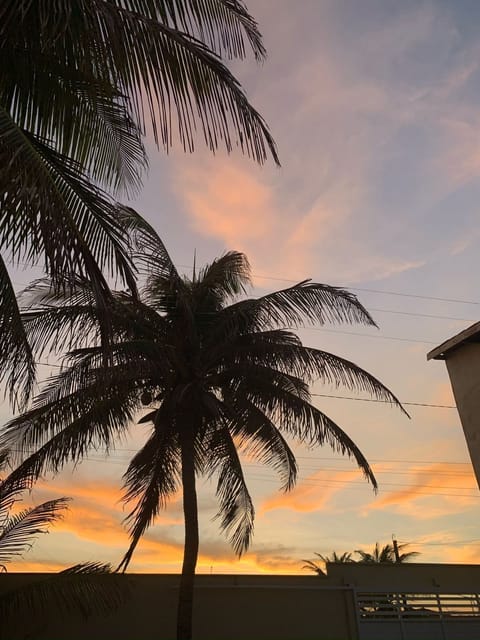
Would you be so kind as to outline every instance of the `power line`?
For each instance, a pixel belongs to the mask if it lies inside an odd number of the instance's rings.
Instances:
[[[412,542],[408,542],[407,544],[411,545],[422,546],[459,546],[465,544],[476,543],[480,543],[480,539],[478,537],[477,539],[463,540],[453,540],[451,541],[447,540],[443,542],[420,542],[416,541]]]
[[[400,464],[423,465],[427,464],[432,465],[436,464],[447,465],[461,465],[471,467],[471,461],[426,460],[410,459],[401,459],[373,458],[369,457],[368,461],[372,463],[385,463]],[[342,462],[350,463],[352,459],[347,457],[335,456],[308,456],[296,455],[296,460],[319,461]],[[115,447],[110,450],[118,452],[134,453],[138,453],[138,448]],[[20,453],[34,453],[35,451],[28,448],[23,449],[13,448],[10,450]]]
[[[466,465],[471,466],[471,461],[456,461],[434,460],[423,460],[389,459],[384,458],[380,459],[373,458],[369,458],[369,462],[385,463],[412,464],[433,464],[456,465]],[[312,460],[324,460],[333,461],[344,460],[346,458],[314,456],[296,456],[297,459]]]
[[[367,288],[349,287],[351,289],[357,291],[369,292],[371,293],[392,295],[396,296],[407,297],[437,301],[461,304],[480,305],[480,302],[476,301],[471,301],[459,299],[447,298],[414,294],[405,293],[401,292],[396,292],[385,290],[379,290]]]
[[[346,285],[332,285],[338,288],[342,288],[354,291],[358,291],[372,293],[382,295],[388,295],[426,300],[480,306],[480,301],[476,301],[453,298],[449,298],[437,296],[433,296],[396,291],[357,287]],[[252,277],[287,283],[296,284],[301,280],[260,274],[253,272]],[[29,263],[19,261],[14,263],[11,261],[7,261],[11,264],[35,268]],[[177,266],[182,268],[193,269],[193,265],[178,264]],[[13,282],[21,286],[28,286],[23,283]],[[463,320],[459,318],[451,318],[453,319]],[[432,316],[436,318],[441,316]]]
[[[434,472],[430,469],[411,469],[407,471],[398,471],[391,469],[387,469],[381,470],[373,469],[375,476],[384,475],[402,475],[409,476],[413,475],[438,476],[449,478],[473,478],[473,472],[460,472],[436,471]],[[355,474],[361,473],[360,468],[348,469],[336,467],[328,467],[306,466],[302,464],[301,469],[303,471],[318,472],[328,472],[332,471],[337,472]],[[244,465],[247,469],[251,466],[262,468],[264,467],[259,463],[252,463]]]
[[[393,404],[389,401],[375,398],[361,398],[350,396],[343,396],[331,394],[311,393],[311,397],[319,397],[344,400],[366,402],[389,404]],[[407,401],[400,401],[402,405],[409,406],[414,406],[431,408],[450,409],[456,409],[456,405],[443,405],[426,403]],[[62,369],[62,365],[41,361],[36,361],[37,365],[52,367]]]
[[[403,315],[407,316],[420,317],[432,319],[440,319],[444,320],[474,323],[476,320],[470,319],[433,314],[430,314],[414,312],[409,312],[396,310],[392,310],[373,308],[369,307],[368,310],[371,311],[392,314]]]
[[[329,487],[333,485],[358,485],[365,486],[365,481],[347,480],[340,480],[328,478],[322,479],[302,478],[301,485],[314,486]],[[416,488],[412,484],[397,482],[380,482],[380,490],[382,486],[408,488],[421,495],[428,495],[437,496],[435,495],[475,498],[480,498],[480,494],[474,495],[464,493],[460,494],[448,494],[433,492],[425,492],[421,491],[422,487]],[[82,459],[87,462],[104,463],[124,466],[130,459],[117,457],[114,459],[108,459],[105,457],[96,456],[92,455]],[[424,488],[437,489],[452,489],[464,491],[474,491],[478,492],[477,486],[459,487],[453,487],[438,485],[428,485]],[[252,473],[248,475],[251,479],[258,480],[263,482],[276,483],[269,475],[258,473]],[[125,451],[137,452],[139,450],[133,449],[121,449]],[[353,471],[358,473],[358,469]]]
[[[379,494],[391,493],[382,491],[383,486],[399,488],[409,488],[413,491],[415,495],[434,497],[458,497],[472,499],[480,499],[480,494],[475,495],[464,493],[446,493],[434,491],[422,491],[421,488],[417,489],[410,484],[381,482],[379,488]],[[368,486],[366,481],[337,480],[331,479],[314,481],[302,479],[300,484],[310,486],[317,486],[323,488],[331,488],[340,485],[348,485],[343,488],[359,492],[356,486]],[[106,459],[102,457],[89,457],[82,460],[86,462],[107,464],[111,464],[119,466],[125,466],[127,460],[115,459],[117,460]],[[256,474],[258,475],[250,474],[249,479],[260,481],[263,483],[278,484],[276,480],[272,479],[266,475]],[[474,489],[478,491],[476,487],[447,487],[434,485],[430,485],[424,488],[439,489],[450,489],[470,491]]]
[[[369,307],[368,310],[370,312],[382,313],[415,317],[453,321],[473,323],[477,321],[470,318],[462,318],[454,316],[448,316],[436,314],[431,314],[416,312],[410,312],[398,310],[389,309],[375,308]],[[28,287],[29,285],[22,283],[15,282],[14,284],[25,287]],[[476,302],[471,304],[477,304]],[[404,295],[402,294],[396,294],[399,295]]]
[[[390,491],[386,492],[382,491],[382,487],[386,486],[404,489],[404,488],[411,489],[412,494],[418,495],[450,497],[458,497],[480,499],[480,495],[477,488],[473,487],[449,487],[429,485],[424,488],[438,489],[470,490],[477,490],[477,495],[462,493],[443,493],[427,491],[422,491],[421,487],[418,489],[408,484],[381,482],[379,485],[379,493],[390,493]],[[346,480],[340,480],[310,481],[301,480],[302,486],[316,486],[326,488],[331,488],[339,485],[348,485],[345,489],[352,485],[368,486],[366,482]],[[265,476],[255,476],[251,475],[250,478],[264,482],[272,483],[276,484],[276,481]]]
[[[344,330],[327,329],[315,327],[309,327],[307,326],[299,328],[302,330],[310,330],[328,333],[342,334],[343,335],[358,336],[364,338],[370,338],[396,341],[412,343],[419,343],[426,344],[437,345],[442,341],[440,340],[434,341],[418,339],[398,337],[394,336],[385,336],[374,334],[368,334],[357,332],[344,331]],[[299,330],[297,327],[295,330]]]
[[[401,292],[395,291],[356,287],[345,285],[333,285],[339,288],[344,288],[349,290],[366,292],[384,295],[389,295],[436,301],[463,304],[480,305],[480,301],[474,301],[452,298],[448,298]],[[264,275],[253,272],[252,277],[295,284],[301,280],[299,279],[293,279]],[[178,266],[184,268],[193,269],[192,265],[179,264]]]
[[[388,469],[378,470],[374,469],[375,475],[419,475],[472,478],[474,471],[459,471],[455,472],[426,469],[420,469],[400,470]],[[329,467],[307,466],[302,464],[301,471],[318,471],[327,472],[331,471],[356,474],[361,473],[359,468],[349,469],[334,467]],[[123,457],[112,455],[113,460],[108,460],[104,457],[96,456],[94,452],[93,456],[85,458],[86,461],[102,461],[118,463],[125,463],[130,460],[130,456]],[[318,460],[333,462],[352,462],[351,458],[340,457],[330,458],[332,457],[317,458]],[[248,462],[243,464],[245,468],[255,468],[264,469],[264,464],[253,462]],[[112,452],[133,453],[137,453],[139,449],[119,448],[114,448]],[[311,462],[315,459],[308,457],[296,456],[297,460],[307,460]],[[20,449],[12,448],[11,451],[18,453],[27,453],[27,451]],[[452,463],[444,462],[441,464],[449,464],[456,465],[463,464],[470,465],[470,463]],[[28,455],[33,454],[35,450],[29,450]],[[432,464],[432,462],[427,461],[428,464]],[[373,458],[369,460],[373,463]],[[471,487],[471,489],[476,489],[476,487]],[[417,461],[413,464],[419,464]],[[385,463],[382,459],[381,463]]]
[[[355,401],[368,402],[380,403],[389,404],[393,404],[389,401],[380,399],[372,398],[360,398],[349,396],[343,396],[327,394],[311,393],[311,396],[330,398]],[[415,402],[401,402],[402,405],[409,406],[414,406],[434,408],[451,409],[455,409],[458,408],[454,405],[444,405],[434,404]]]
[[[480,494],[475,495],[464,493],[447,493],[435,491],[423,491],[408,484],[398,483],[389,483],[381,482],[379,488],[378,494],[388,494],[396,490],[384,491],[381,488],[385,486],[404,489],[404,488],[410,488],[415,496],[442,497],[452,497],[472,499],[480,499]],[[317,486],[320,488],[334,488],[339,485],[343,485],[342,490],[361,491],[357,486],[368,487],[367,481],[333,480],[328,480],[310,481],[302,479],[300,484],[310,486]],[[119,466],[125,466],[126,461],[118,460],[110,460],[102,458],[95,458],[91,457],[83,459],[86,462],[106,464],[111,464]],[[278,484],[278,482],[265,475],[259,475],[249,474],[248,479],[259,481],[263,483]],[[476,490],[476,487],[453,487],[455,490],[466,491]],[[451,489],[452,487],[447,487],[430,485],[424,488],[439,489]]]
[[[339,484],[344,485],[358,485],[365,486],[365,481],[345,480],[340,480],[328,478],[322,479],[321,478],[315,479],[302,478],[300,484],[310,486],[318,486],[325,487]],[[427,485],[423,488],[432,489],[451,489],[463,491],[474,491],[478,493],[478,487],[474,486],[460,486],[456,487],[436,485]],[[123,465],[129,460],[118,458],[114,460],[107,460],[102,457],[90,457],[85,459],[94,462],[105,462],[113,464]],[[415,487],[409,484],[398,482],[382,482],[380,484],[380,489],[385,486],[394,487],[408,488],[415,491]],[[276,483],[276,481],[272,479],[268,475],[260,473],[255,474],[250,473],[249,476],[250,479],[258,480],[263,482]],[[454,494],[464,497],[469,497],[480,498],[480,494],[474,495],[466,494]],[[428,495],[439,495],[438,493],[434,493],[428,492]]]

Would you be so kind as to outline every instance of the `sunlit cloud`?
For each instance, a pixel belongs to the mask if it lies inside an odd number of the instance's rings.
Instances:
[[[292,13],[291,0],[276,1],[276,21],[270,21],[272,0],[258,0],[259,19],[268,39],[269,58],[263,68],[244,67],[250,96],[269,123],[279,146],[282,168],[260,167],[236,154],[212,156],[200,148],[191,156],[184,156],[177,145],[170,156],[159,161],[151,140],[151,172],[144,199],[132,204],[142,213],[147,212],[172,254],[191,267],[192,247],[197,247],[198,264],[233,248],[247,253],[261,289],[285,286],[269,277],[293,280],[311,277],[324,282],[369,288],[365,281],[385,282],[371,289],[478,300],[477,209],[480,169],[479,100],[480,38],[461,30],[462,3],[401,2],[395,12],[378,11],[378,2],[364,1],[360,16],[356,2],[308,2]],[[199,572],[301,572],[301,554],[293,544],[321,551],[314,541],[322,527],[327,553],[336,547],[335,523],[341,518],[345,530],[365,526],[361,540],[339,550],[370,546],[392,521],[405,523],[405,531],[422,532],[422,561],[441,549],[442,561],[479,561],[478,546],[454,542],[472,535],[450,534],[446,522],[454,519],[459,529],[476,517],[477,495],[474,477],[467,466],[407,463],[391,465],[376,463],[380,492],[375,498],[359,472],[314,472],[287,495],[252,475],[251,488],[258,493],[256,531],[253,547],[238,561],[212,518],[217,508],[213,488],[199,490],[202,524]],[[124,520],[134,505],[122,505],[121,475],[145,432],[136,428],[130,448],[104,464],[99,457],[50,483],[40,481],[33,490],[33,503],[65,495],[73,498],[65,517],[21,560],[10,565],[17,570],[59,569],[75,559],[119,561],[130,543]],[[307,343],[350,357],[387,383],[401,399],[441,405],[455,404],[443,363],[426,363],[424,342],[407,343],[405,339],[432,341],[457,332],[458,323],[436,319],[436,315],[468,316],[476,309],[421,299],[374,297],[361,291],[360,298],[373,306],[431,314],[431,319],[375,314],[385,334],[403,341],[378,340],[309,331]],[[468,456],[456,410],[411,407],[412,421],[407,425],[384,407],[338,400],[327,405],[369,457],[426,460],[466,460]],[[183,519],[181,497],[177,494],[140,542],[130,567],[132,571],[180,571],[183,550]],[[5,422],[10,415],[4,404],[0,409]]]
[[[461,471],[447,464],[439,463],[430,465],[410,467],[410,484],[406,488],[387,492],[374,500],[366,507],[362,509],[364,513],[369,511],[389,509],[410,517],[421,520],[434,518],[449,514],[462,512],[473,508],[476,504],[476,500],[480,500],[473,471],[467,467],[461,467]],[[402,479],[402,484],[407,482]]]
[[[308,476],[296,486],[293,490],[286,493],[277,493],[264,500],[259,507],[259,513],[263,514],[278,509],[290,510],[301,513],[306,513],[320,511],[328,506],[333,497],[347,487],[349,482],[357,480],[361,477],[360,471],[335,471],[321,470]]]

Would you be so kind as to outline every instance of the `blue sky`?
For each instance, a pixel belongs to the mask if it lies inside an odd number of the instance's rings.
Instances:
[[[426,361],[426,352],[479,318],[480,160],[480,4],[474,1],[316,0],[250,0],[247,5],[260,24],[269,56],[262,66],[250,60],[232,65],[252,101],[268,122],[278,145],[282,167],[277,169],[271,161],[261,168],[238,153],[210,155],[199,142],[194,155],[184,155],[178,144],[167,157],[149,138],[150,170],[141,193],[131,204],[156,226],[176,262],[188,273],[195,250],[200,264],[230,249],[244,250],[252,262],[256,295],[304,278],[351,287],[374,316],[380,328],[336,327],[301,332],[304,342],[347,357],[376,375],[404,401],[445,405],[454,404],[444,363]],[[257,507],[257,524],[253,547],[241,562],[236,562],[210,516],[216,511],[211,486],[202,490],[200,570],[301,572],[302,559],[319,553],[342,552],[388,542],[393,534],[422,553],[421,561],[473,562],[479,560],[478,495],[456,410],[409,406],[411,421],[387,405],[317,397],[314,401],[345,428],[373,463],[381,486],[376,498],[351,464],[327,450],[297,450],[303,479],[290,497],[279,494],[272,474],[247,463]],[[97,453],[73,473],[68,471],[34,489],[33,500],[65,494],[74,497],[70,513],[51,535],[40,541],[18,569],[54,567],[85,559],[118,561],[127,544],[118,488],[129,455],[143,436],[136,426],[131,439],[106,461]],[[176,500],[148,535],[132,564],[132,570],[178,571],[182,546],[181,503]],[[315,386],[316,394],[348,395],[342,390]]]

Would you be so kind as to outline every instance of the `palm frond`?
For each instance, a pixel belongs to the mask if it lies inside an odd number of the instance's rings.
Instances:
[[[155,431],[145,445],[133,458],[124,476],[124,486],[126,490],[124,500],[128,502],[138,500],[137,504],[128,516],[126,520],[129,525],[131,543],[117,570],[126,570],[139,540],[145,531],[152,523],[155,517],[177,489],[179,481],[179,451],[176,439],[171,437],[171,426],[163,422],[163,414],[160,410],[155,417]]]
[[[248,260],[245,255],[239,252],[230,251],[203,268],[199,274],[195,292],[196,298],[201,301],[206,313],[220,310],[230,299],[237,297],[241,294],[246,292],[246,286],[251,284],[250,267]]]
[[[295,485],[298,469],[295,457],[287,442],[280,432],[273,423],[256,405],[245,398],[232,398],[228,398],[228,402],[224,401],[228,408],[228,412],[234,415],[229,424],[229,428],[237,443],[239,450],[249,458],[254,459],[273,468],[279,475],[281,483],[281,490],[288,491]]]
[[[7,523],[9,516],[9,512],[18,495],[30,486],[28,480],[20,477],[12,480],[9,475],[7,483],[5,480],[0,480],[0,530]],[[0,450],[0,469],[2,470],[8,466],[9,454],[11,453],[6,449]]]
[[[99,329],[99,323],[98,310],[92,306],[75,306],[65,305],[61,307],[50,306],[41,310],[28,311],[21,314],[24,329],[30,345],[38,359],[45,354],[62,354],[73,349],[77,349],[87,345],[99,345],[101,340],[101,333]]]
[[[118,90],[107,81],[86,73],[72,61],[62,60],[45,47],[39,49],[32,55],[31,46],[14,43],[7,47],[4,42],[0,48],[4,64],[0,81],[0,101],[8,110],[16,124],[42,140],[55,140],[56,149],[76,162],[96,182],[117,190],[121,188],[131,193],[138,191],[141,176],[147,165],[147,161],[139,130],[129,112],[129,101],[119,94]],[[17,33],[21,37],[22,27],[17,28]]]
[[[0,639],[21,638],[42,632],[55,620],[65,617],[75,617],[88,618],[92,616],[108,614],[118,609],[126,603],[131,593],[131,586],[126,577],[112,573],[109,565],[91,562],[78,564],[47,578],[38,578],[23,586],[0,594]]]
[[[253,533],[255,511],[252,500],[247,487],[237,449],[226,425],[224,428],[218,427],[210,444],[214,460],[212,467],[218,477],[216,494],[219,501],[219,510],[216,517],[220,520],[220,527],[226,534],[236,554],[240,556],[248,549]]]
[[[198,33],[201,40],[220,55],[224,54],[231,58],[245,58],[245,45],[244,40],[246,36],[257,60],[262,60],[265,56],[265,51],[258,28],[257,23],[247,11],[243,3],[236,0],[168,0],[163,3],[147,3],[154,6],[154,10],[159,12],[162,22],[170,22],[182,30],[191,33]],[[138,6],[138,2],[130,2],[129,6]]]
[[[43,503],[35,507],[23,510],[17,514],[11,516],[3,524],[0,529],[0,564],[8,562],[15,556],[21,555],[31,547],[35,538],[40,534],[47,533],[47,529],[49,525],[63,517],[63,513],[68,503],[68,498],[60,498]]]
[[[228,306],[218,317],[218,330],[240,333],[271,330],[277,328],[298,328],[309,324],[344,323],[358,323],[370,326],[377,326],[364,306],[360,303],[355,295],[344,289],[306,280],[288,288],[271,293],[256,299],[250,298]]]
[[[408,416],[397,397],[382,383],[374,376],[349,360],[321,350],[303,346],[298,337],[291,332],[278,330],[244,334],[213,347],[209,354],[222,372],[218,377],[230,376],[232,380],[252,375],[261,377],[264,370],[269,370],[271,376],[274,371],[288,375],[304,384],[319,381],[337,387],[342,386],[354,391],[367,393],[374,398],[397,406]],[[226,362],[230,365],[223,371]]]
[[[325,573],[323,569],[315,562],[310,560],[305,560],[304,558],[303,562],[305,563],[302,567],[302,569],[306,569],[311,571],[321,576],[325,576]]]
[[[35,380],[36,372],[35,360],[32,352],[32,348],[23,325],[20,311],[13,286],[4,261],[0,254],[0,383],[5,383],[7,388],[12,406],[24,408],[30,398]]]
[[[234,143],[238,144],[242,151],[261,163],[267,159],[267,149],[276,162],[279,162],[274,141],[262,117],[248,102],[236,79],[213,53],[199,40],[157,20],[111,3],[103,3],[99,8],[96,29],[105,31],[105,40],[111,44],[111,65],[126,94],[136,94],[137,104],[141,99],[138,89],[145,87],[146,99],[156,138],[168,149],[171,143],[171,129],[170,110],[174,106],[177,117],[179,138],[185,149],[192,151],[194,147],[194,134],[197,123],[201,127],[205,143],[214,152],[222,141],[228,151],[232,150]]]
[[[9,422],[0,436],[1,446],[8,450],[10,463],[16,467],[4,481],[6,487],[24,481],[30,486],[41,475],[47,472],[57,473],[67,461],[78,461],[85,457],[90,450],[102,448],[105,452],[113,447],[117,438],[127,430],[140,404],[136,390],[131,389],[128,381],[107,386],[98,381],[89,388],[82,388],[76,392],[39,406]]]
[[[154,345],[160,342],[165,334],[167,326],[164,318],[131,294],[113,291],[105,308],[95,304],[95,299],[91,284],[76,277],[73,289],[63,294],[59,290],[52,289],[50,281],[39,280],[21,293],[20,297],[23,302],[30,297],[30,300],[21,315],[25,331],[30,345],[38,358],[45,353],[54,353],[63,354],[68,351],[65,361],[77,361],[82,354],[86,357],[93,356],[102,339],[102,325],[105,321],[104,313],[108,315],[108,321],[113,335],[109,350],[110,363],[122,361],[121,352],[127,352],[128,342],[136,342],[138,359],[141,354],[141,344],[148,340],[151,348],[142,351],[145,358]],[[167,349],[156,349],[158,355]],[[98,362],[98,366],[104,366],[106,361]],[[135,347],[131,346],[131,356]]]
[[[399,554],[397,559],[395,548],[393,544],[388,543],[381,547],[377,541],[371,553],[360,549],[354,551],[360,558],[359,563],[370,564],[384,563],[393,564],[399,562],[405,562],[419,555],[419,552],[413,551]],[[410,544],[404,543],[397,546],[397,550],[400,551],[406,548]]]
[[[60,3],[53,17],[36,2],[18,10],[10,1],[3,12],[2,37],[10,48],[26,49],[33,59],[44,52],[59,61],[81,60],[81,68],[86,73],[119,88],[121,94],[131,96],[135,121],[144,129],[144,104],[148,110],[153,127],[155,139],[168,149],[171,145],[174,126],[170,112],[175,112],[179,138],[185,149],[193,151],[198,125],[207,145],[214,151],[222,142],[228,151],[236,145],[259,162],[265,161],[268,152],[278,161],[275,143],[263,119],[249,103],[239,84],[217,55],[202,41],[175,28],[190,22],[199,36],[205,35],[207,42],[212,43],[211,35],[218,26],[221,30],[215,46],[234,55],[241,54],[240,37],[243,30],[258,56],[263,54],[260,37],[254,22],[239,2],[227,0],[206,4],[200,0],[190,2],[191,11],[186,12],[187,3],[167,2],[173,10],[162,12],[160,3],[131,1],[124,3],[83,0],[77,13],[67,4]],[[23,27],[17,36],[19,22]]]
[[[317,553],[314,554],[321,560],[325,567],[329,563],[354,563],[351,552],[345,552],[340,555],[333,551],[330,556]],[[303,560],[306,564],[301,567],[314,572],[320,575],[326,575],[324,570],[319,566],[317,562],[310,560]]]
[[[116,206],[81,173],[78,166],[69,158],[60,154],[47,144],[18,127],[0,105],[0,159],[8,169],[2,173],[0,184],[0,246],[10,251],[14,261],[25,258],[28,262],[36,262],[42,254],[45,258],[45,267],[55,285],[56,278],[63,278],[58,284],[65,284],[65,278],[77,275],[89,277],[98,302],[105,300],[110,293],[100,268],[105,268],[112,274],[118,273],[134,292],[136,288],[131,263],[126,252],[126,239],[122,228],[115,219]]]
[[[266,384],[264,387],[250,388],[245,393],[248,399],[261,409],[278,428],[311,446],[328,445],[336,452],[349,457],[353,457],[367,480],[369,480],[375,491],[378,486],[372,470],[366,459],[358,447],[344,431],[332,420],[317,408],[284,389],[271,385]],[[236,392],[241,395],[245,392],[241,388]]]
[[[117,218],[119,222],[125,230],[129,237],[131,254],[136,263],[151,277],[172,278],[178,277],[177,271],[163,242],[153,227],[132,208],[124,206],[119,206],[117,214]]]

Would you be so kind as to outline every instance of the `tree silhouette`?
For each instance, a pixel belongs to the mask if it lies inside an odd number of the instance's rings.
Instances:
[[[46,623],[47,611],[55,611],[56,618],[66,615],[80,615],[84,617],[108,613],[125,603],[129,593],[128,583],[119,576],[113,575],[109,565],[91,562],[78,564],[48,578],[42,578],[12,589],[3,590],[0,594],[0,639],[10,640],[30,634]],[[51,500],[30,508],[26,508],[13,514],[11,512],[13,506],[28,485],[28,480],[24,479],[9,480],[0,481],[0,573],[6,573],[8,562],[30,550],[36,538],[40,535],[48,532],[49,526],[61,519],[68,502],[67,497]]]
[[[357,562],[365,564],[388,563],[406,562],[419,555],[419,552],[413,551],[402,553],[399,552],[409,546],[407,543],[397,545],[399,554],[398,558],[396,557],[394,545],[389,543],[380,548],[379,543],[377,542],[372,552],[368,552],[361,550],[355,550],[355,553],[361,557]]]
[[[248,47],[259,60],[266,55],[257,25],[240,0],[101,0],[59,0],[54,3],[1,0],[0,9],[0,237],[0,380],[7,383],[12,403],[25,407],[35,381],[35,362],[21,322],[21,315],[6,264],[40,264],[57,288],[70,285],[74,275],[91,280],[97,305],[107,306],[110,294],[103,270],[119,278],[134,292],[135,282],[126,249],[127,239],[117,217],[116,204],[110,195],[137,192],[147,161],[141,137],[147,125],[152,127],[156,142],[169,150],[176,131],[184,148],[193,152],[198,130],[209,148],[215,151],[221,144],[229,151],[236,145],[258,162],[264,162],[269,151],[278,163],[275,144],[263,119],[248,101],[240,85],[219,57],[244,58]],[[103,318],[104,342],[109,336],[109,323]]]
[[[88,283],[79,283],[74,294],[60,300],[46,288],[37,287],[40,307],[24,315],[28,339],[42,351],[48,344],[59,350],[70,349],[65,368],[44,387],[31,410],[11,421],[2,432],[1,445],[11,447],[11,459],[20,465],[11,477],[35,480],[40,474],[58,471],[64,463],[84,457],[92,446],[108,448],[127,430],[143,404],[151,408],[139,421],[150,426],[150,436],[131,461],[125,475],[125,500],[134,504],[127,519],[132,542],[119,567],[125,571],[139,540],[177,488],[182,488],[185,526],[185,546],[179,597],[177,634],[180,639],[191,638],[193,589],[199,542],[196,478],[200,475],[216,476],[220,526],[239,556],[249,547],[253,531],[254,509],[241,464],[242,453],[277,470],[283,490],[288,491],[296,482],[297,465],[287,438],[315,446],[327,444],[340,453],[353,457],[374,488],[377,483],[365,457],[345,432],[312,403],[308,385],[315,379],[363,391],[400,407],[394,395],[374,377],[351,362],[323,351],[304,346],[295,334],[283,326],[297,327],[307,323],[343,322],[373,324],[373,320],[354,295],[342,289],[307,281],[257,298],[244,298],[250,279],[249,263],[243,253],[229,252],[189,278],[180,276],[156,232],[129,209],[123,221],[132,237],[132,251],[147,276],[141,302],[126,292],[114,294],[109,312],[114,338],[108,360],[100,346],[99,309]]]
[[[320,559],[324,566],[323,569],[317,562],[310,560],[303,560],[305,563],[302,568],[304,568],[314,572],[320,575],[325,575],[324,569],[327,563],[331,562],[338,563],[351,563],[355,562],[352,557],[352,552],[345,552],[339,555],[334,550],[330,556],[320,554],[315,552],[315,555]]]

